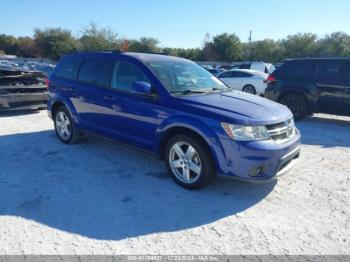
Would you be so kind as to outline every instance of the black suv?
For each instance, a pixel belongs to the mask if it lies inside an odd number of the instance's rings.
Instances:
[[[311,59],[293,59],[287,60],[267,78],[268,86],[265,91],[265,96],[270,99],[281,103],[289,107],[293,114],[296,120],[300,120],[308,114],[316,112],[344,115],[350,115],[350,58],[315,58]]]

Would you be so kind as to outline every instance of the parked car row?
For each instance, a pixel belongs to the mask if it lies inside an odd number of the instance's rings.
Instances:
[[[49,76],[51,74],[55,67],[55,65],[46,63],[32,62],[18,62],[18,63],[6,60],[0,60],[0,68],[6,69],[6,68],[23,70],[29,70],[38,71],[43,73],[47,76]]]

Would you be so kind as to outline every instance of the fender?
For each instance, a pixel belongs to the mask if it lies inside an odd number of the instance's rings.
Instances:
[[[62,95],[58,93],[55,93],[55,95],[48,103],[48,111],[51,111],[54,104],[58,102],[59,103],[63,103],[70,113],[76,124],[79,124],[79,118],[77,112],[75,108],[69,99],[67,99]]]
[[[158,154],[162,153],[161,152],[162,140],[164,138],[164,134],[169,130],[176,127],[185,128],[190,130],[196,133],[202,137],[206,142],[209,146],[215,162],[218,166],[218,158],[226,156],[225,155],[223,147],[218,137],[207,124],[203,121],[193,117],[189,116],[181,115],[183,116],[176,116],[165,119],[158,127],[156,131],[155,138],[155,149]],[[210,121],[210,119],[207,120]]]

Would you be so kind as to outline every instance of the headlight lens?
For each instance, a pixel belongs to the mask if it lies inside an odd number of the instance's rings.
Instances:
[[[262,140],[266,140],[270,139],[270,137],[267,130],[265,126],[248,126],[236,125],[224,123],[221,124],[226,133],[234,140],[239,141],[247,141]]]

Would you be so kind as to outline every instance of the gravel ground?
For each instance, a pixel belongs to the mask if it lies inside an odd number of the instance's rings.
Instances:
[[[1,114],[0,120],[0,254],[299,254],[350,254],[350,137],[350,118],[318,114],[297,124],[303,136],[302,156],[299,163],[291,172],[274,183],[259,185],[254,185],[218,177],[208,188],[197,191],[190,191],[180,188],[167,176],[163,163],[149,155],[121,145],[89,136],[81,144],[66,146],[56,139],[52,124],[45,111]]]

